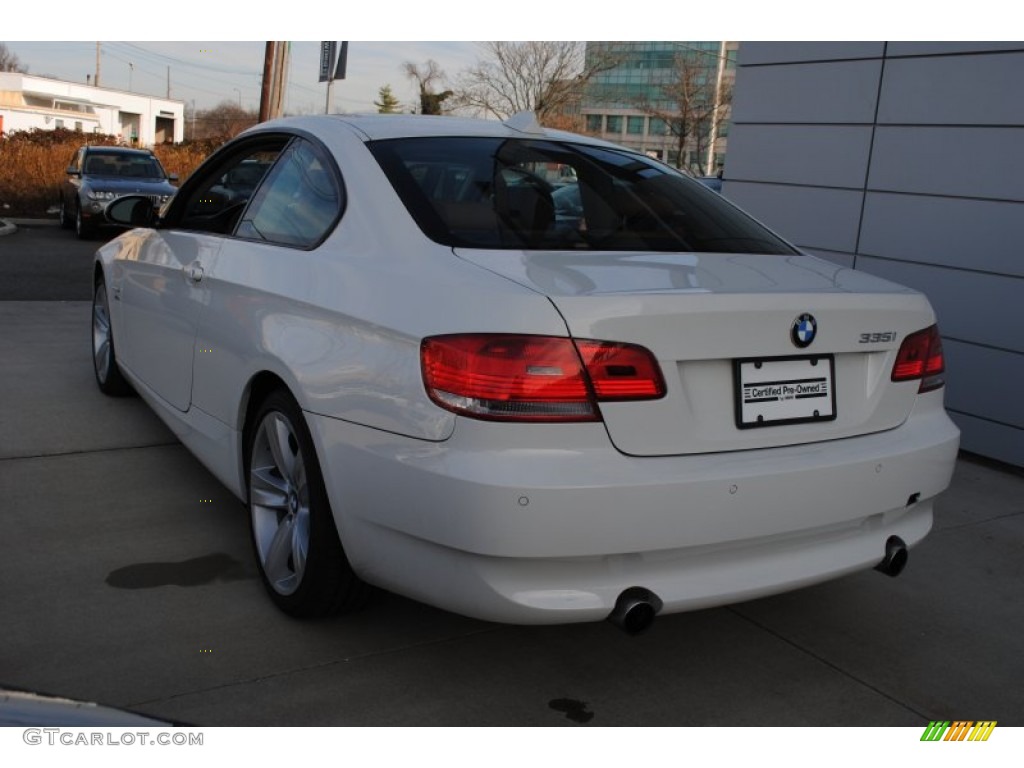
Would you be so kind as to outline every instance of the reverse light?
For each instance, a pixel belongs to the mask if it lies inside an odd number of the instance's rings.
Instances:
[[[941,340],[937,325],[933,325],[928,328],[911,334],[905,338],[899,350],[891,375],[892,382],[920,379],[919,392],[925,392],[940,388],[944,385],[944,359]]]
[[[433,401],[450,411],[482,419],[539,422],[600,421],[598,402],[661,398],[666,390],[657,363],[649,351],[635,345],[544,336],[500,334],[463,334],[427,338],[421,344],[421,366],[427,392]]]

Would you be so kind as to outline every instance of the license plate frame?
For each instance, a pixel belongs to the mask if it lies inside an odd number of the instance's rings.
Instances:
[[[832,354],[776,357],[734,359],[734,389],[735,421],[737,428],[741,430],[815,422],[834,421],[837,417],[835,391],[835,362]]]

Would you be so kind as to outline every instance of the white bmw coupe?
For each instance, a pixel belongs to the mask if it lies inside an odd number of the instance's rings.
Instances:
[[[269,596],[290,615],[313,616],[356,608],[373,585],[472,617],[519,624],[611,620],[633,633],[647,627],[655,616],[786,591],[874,566],[894,576],[932,525],[934,498],[949,484],[960,436],[943,407],[944,356],[933,310],[921,293],[804,254],[698,182],[647,157],[598,140],[542,128],[523,115],[502,122],[407,116],[293,118],[260,124],[218,150],[158,213],[148,197],[124,197],[107,207],[111,222],[137,227],[99,249],[95,262],[92,337],[97,383],[107,394],[139,393],[191,451],[249,508],[254,550]]]

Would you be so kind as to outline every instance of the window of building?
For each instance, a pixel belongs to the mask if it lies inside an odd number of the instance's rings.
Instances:
[[[599,133],[602,129],[602,123],[603,115],[589,114],[586,117],[586,130],[590,132]]]
[[[55,123],[55,128],[58,129],[63,129],[64,127],[64,123],[63,119],[57,119],[53,122]]]
[[[652,135],[662,136],[667,134],[667,126],[665,121],[661,118],[651,117],[649,124],[649,134]]]
[[[618,115],[608,115],[606,119],[606,132],[613,134],[622,134],[622,116]]]
[[[642,135],[644,131],[644,124],[645,118],[642,116],[627,116],[627,134]]]

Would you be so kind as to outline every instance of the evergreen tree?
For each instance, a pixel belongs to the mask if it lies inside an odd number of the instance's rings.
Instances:
[[[379,101],[374,101],[374,105],[378,107],[378,112],[382,114],[395,114],[400,112],[400,102],[394,95],[389,84],[386,84],[379,89]]]

